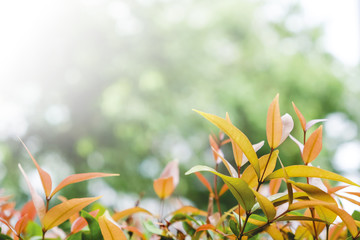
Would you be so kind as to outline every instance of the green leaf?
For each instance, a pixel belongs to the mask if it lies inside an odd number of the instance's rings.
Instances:
[[[42,230],[41,226],[36,223],[32,221],[29,221],[29,222],[26,228],[27,235],[30,237],[37,236],[41,236],[42,234]]]
[[[103,238],[99,224],[97,220],[91,215],[88,212],[81,210],[81,216],[84,217],[88,224],[90,231],[91,238],[94,240],[102,240]]]
[[[212,172],[214,174],[222,178],[222,180],[226,183],[233,195],[241,206],[247,211],[250,211],[256,202],[255,200],[255,196],[252,190],[245,181],[239,178],[235,178],[224,175],[209,167],[199,165],[192,168],[187,172],[184,174],[188,175],[195,172],[204,171]]]
[[[196,232],[196,231],[188,222],[184,221],[183,223],[182,221],[182,225],[185,231],[188,235],[193,236]]]
[[[254,168],[258,177],[260,177],[260,168],[257,155],[251,143],[245,134],[242,132],[232,124],[230,123],[226,120],[222,118],[215,115],[210,114],[195,110],[194,110],[216,126],[220,129],[232,139],[239,147],[243,152],[248,159],[250,163]]]
[[[150,232],[151,233],[161,236],[163,236],[164,235],[163,230],[162,230],[155,226],[153,222],[151,221],[145,221],[143,224],[146,230]]]
[[[2,234],[0,234],[0,240],[11,240],[14,239],[6,235]]]
[[[360,187],[360,185],[355,183],[352,181],[342,176],[332,172],[315,167],[302,165],[292,165],[294,166],[289,166],[284,168],[286,171],[289,177],[314,177],[321,178],[348,183],[348,184]],[[284,178],[284,173],[282,169],[280,169],[272,173],[267,177],[266,177],[265,181],[268,181],[272,179],[283,178]]]
[[[256,198],[260,205],[267,218],[269,221],[273,220],[276,215],[276,210],[274,206],[271,201],[264,196],[259,193],[255,191],[253,191],[256,197]]]
[[[82,236],[83,232],[78,232],[68,237],[67,240],[83,240]]]
[[[238,225],[234,220],[230,219],[229,221],[229,225],[231,230],[235,235],[235,236],[239,236],[240,235],[239,231],[239,227]]]

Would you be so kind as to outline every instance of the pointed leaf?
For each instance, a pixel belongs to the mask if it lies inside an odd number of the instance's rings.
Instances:
[[[179,209],[178,209],[170,214],[170,215],[174,215],[184,213],[195,215],[199,215],[206,216],[207,214],[208,213],[204,211],[199,209],[192,206],[184,206]]]
[[[144,234],[138,229],[136,227],[130,226],[125,226],[122,228],[133,233],[140,237],[142,240],[146,240],[146,238]]]
[[[224,184],[220,190],[219,193],[219,197],[220,197],[229,189],[227,185],[224,183]]]
[[[256,144],[253,144],[254,151],[256,152],[263,146],[265,142],[263,141],[260,142]],[[248,162],[248,159],[247,158],[243,153],[242,160],[241,166],[242,166]]]
[[[266,126],[267,139],[269,144],[270,148],[274,149],[278,147],[279,146],[282,134],[282,128],[283,128],[280,114],[279,101],[279,95],[278,93],[272,102],[268,110]]]
[[[269,184],[269,189],[270,195],[272,195],[277,194],[280,188],[282,180],[280,179],[274,179],[270,181]]]
[[[208,171],[222,178],[222,180],[226,183],[233,195],[241,206],[247,211],[250,211],[251,209],[255,203],[255,196],[252,191],[249,187],[247,183],[243,180],[239,178],[235,178],[229,177],[220,173],[209,167],[205,166],[196,166],[192,168],[187,172],[186,171],[186,175],[200,171]]]
[[[37,214],[40,220],[41,221],[45,215],[46,210],[45,209],[45,205],[43,200],[39,195],[33,188],[30,181],[27,176],[20,164],[18,164],[18,166],[24,177],[26,181],[32,197],[32,200],[34,204],[36,211]]]
[[[303,144],[290,134],[289,136],[291,140],[297,144],[299,148],[300,149],[301,155],[303,154],[304,146]]]
[[[169,162],[164,169],[160,176],[160,178],[167,178],[172,177],[174,189],[175,189],[179,182],[179,172],[178,161],[176,160]]]
[[[207,179],[199,172],[196,172],[195,174],[197,177],[209,191],[212,194],[214,194],[211,186]]]
[[[268,220],[268,221],[272,221],[276,215],[276,210],[274,206],[271,201],[264,196],[259,193],[258,192],[254,190],[253,193],[255,194],[256,198],[260,205]]]
[[[80,231],[81,230],[86,226],[88,225],[88,223],[84,216],[80,216],[82,217],[79,217],[72,223],[71,228],[71,233],[73,234]],[[89,217],[88,215],[92,216],[93,218],[96,217],[96,216],[99,211],[99,209],[96,210],[89,213],[82,211],[83,214],[81,215],[86,215],[88,217],[89,221],[92,221]]]
[[[166,178],[161,178],[154,180],[153,185],[155,192],[158,196],[160,199],[164,199],[170,196],[173,192],[175,188],[173,184],[173,177],[168,177]]]
[[[43,187],[46,197],[49,197],[52,189],[52,181],[50,175],[40,167],[35,159],[23,141],[19,138],[19,139],[28,153],[36,167],[38,171]]]
[[[320,206],[324,206],[338,215],[346,225],[348,229],[353,237],[357,236],[358,230],[354,220],[353,220],[352,216],[347,213],[346,211],[339,208],[336,205],[316,200],[311,200],[313,201],[304,201],[293,203],[293,204],[289,206],[289,211],[291,211],[304,208]]]
[[[265,228],[265,231],[271,236],[273,240],[282,240],[284,239],[282,234],[279,229],[272,225],[269,225],[269,226]]]
[[[66,201],[55,206],[48,211],[44,217],[42,221],[43,226],[45,230],[48,230],[54,227],[59,225],[70,218],[71,216],[93,202],[97,200],[102,197],[93,197],[91,198],[77,198]]]
[[[291,181],[290,181],[293,185],[305,192],[311,197],[328,203],[336,204],[336,201],[327,193],[323,191],[319,188],[315,186],[309,185],[311,184],[302,183],[298,183]],[[337,216],[336,214],[322,206],[315,207],[320,219],[324,220],[329,223],[333,223]]]
[[[104,177],[119,176],[119,174],[112,174],[106,173],[95,172],[91,173],[86,173],[74,174],[67,177],[55,188],[50,197],[51,197],[63,188],[71,184],[80,182],[96,178]]]
[[[306,131],[314,125],[318,123],[327,121],[327,119],[316,119],[309,121],[306,125]]]
[[[7,226],[16,236],[20,236],[19,235],[16,231],[11,225],[8,221],[1,217],[0,218],[0,222],[1,222]]]
[[[281,117],[283,129],[282,127],[282,134],[281,138],[280,143],[281,144],[285,141],[290,134],[291,131],[293,130],[294,124],[292,117],[287,113]]]
[[[271,156],[268,154],[263,156],[259,159],[260,171],[263,180],[264,179],[274,170],[274,169],[276,165],[276,161],[278,156],[279,151],[275,150],[271,155]],[[242,179],[248,183],[250,187],[256,187],[258,183],[258,179],[252,167],[247,167],[244,171],[241,177]],[[264,173],[265,166],[266,168],[265,172]]]
[[[238,167],[242,166],[243,158],[243,153],[240,147],[230,138],[232,146],[234,159],[237,166]],[[228,114],[227,112],[226,115],[226,119],[229,123],[233,124],[232,123]]]
[[[103,215],[104,216],[99,217],[98,221],[100,226],[101,231],[104,238],[104,240],[126,240],[126,236],[125,235],[118,225]]]
[[[291,166],[285,167],[287,173],[289,177],[314,177],[326,179],[343,182],[352,185],[360,187],[360,185],[359,185],[348,179],[332,172],[315,167],[311,166],[298,165],[295,165]],[[268,181],[272,179],[283,178],[284,178],[284,173],[282,169],[279,169],[269,175],[265,180]]]
[[[320,126],[317,130],[313,132],[309,138],[305,143],[302,157],[305,164],[307,164],[313,161],[319,154],[322,148],[322,126]]]
[[[233,125],[224,119],[214,115],[194,110],[219,128],[233,140],[240,148],[248,159],[250,163],[254,168],[258,176],[259,176],[260,172],[260,166],[259,168],[258,158],[249,140],[244,133],[243,133],[237,128]]]
[[[217,156],[219,158],[220,158],[223,163],[227,169],[230,175],[230,176],[234,177],[238,177],[238,173],[237,172],[231,164],[222,156],[216,151],[215,150],[214,148],[213,150]]]
[[[304,131],[308,130],[306,128],[306,121],[303,115],[302,114],[295,105],[293,101],[292,104],[296,114],[298,117],[300,121],[303,131]]]
[[[113,220],[116,221],[117,221],[125,217],[127,217],[133,214],[138,213],[140,212],[145,213],[151,216],[153,215],[147,210],[143,208],[139,207],[134,207],[132,208],[126,209],[122,211],[114,213],[112,217]]]

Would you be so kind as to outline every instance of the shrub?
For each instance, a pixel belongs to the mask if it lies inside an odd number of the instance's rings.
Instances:
[[[303,129],[303,139],[300,141],[290,135],[294,125],[292,117],[288,114],[281,116],[279,105],[279,96],[277,95],[268,109],[266,128],[267,144],[270,150],[268,154],[258,157],[256,152],[264,145],[264,141],[253,145],[244,133],[233,125],[227,113],[225,119],[214,115],[198,111],[197,112],[221,130],[218,136],[211,134],[209,140],[215,163],[215,168],[199,165],[190,169],[185,175],[194,173],[200,181],[209,191],[209,198],[205,199],[208,203],[208,209],[204,211],[192,206],[184,206],[164,216],[162,206],[159,215],[140,207],[138,202],[133,208],[114,213],[109,209],[94,209],[88,212],[83,209],[101,197],[68,199],[61,197],[62,202],[50,208],[50,203],[56,193],[68,185],[95,178],[116,176],[119,174],[95,173],[74,174],[64,179],[58,186],[53,189],[50,175],[40,167],[25,145],[24,146],[36,167],[42,183],[45,197],[41,197],[34,189],[21,165],[19,167],[28,185],[32,199],[19,210],[15,210],[15,205],[8,196],[0,197],[0,220],[2,229],[0,239],[68,239],[72,240],[95,239],[214,239],[253,239],[270,237],[274,239],[355,239],[359,237],[360,213],[356,211],[351,215],[342,208],[340,199],[345,199],[360,206],[360,202],[338,193],[349,186],[360,186],[348,179],[332,172],[311,165],[322,149],[322,126],[320,126],[309,135],[308,129],[325,120],[319,119],[307,121],[293,102],[293,107]],[[179,173],[177,161],[172,161],[166,167],[159,178],[154,181],[154,189],[160,200],[161,207],[169,196],[171,196],[179,181]],[[289,136],[299,147],[303,165],[284,166],[278,148]],[[220,199],[228,189],[239,204],[222,211],[220,205]],[[235,164],[229,164],[221,150],[224,144],[231,144]],[[202,172],[211,172],[214,176],[214,186],[203,176]],[[227,175],[217,171],[221,163],[228,171]],[[331,186],[328,180],[340,182],[345,185]],[[360,197],[360,192],[346,192],[355,197]],[[220,188],[217,179],[222,178],[223,184]],[[285,190],[280,192],[282,182]],[[138,213],[143,213],[140,219]],[[277,163],[281,168],[276,169]]]

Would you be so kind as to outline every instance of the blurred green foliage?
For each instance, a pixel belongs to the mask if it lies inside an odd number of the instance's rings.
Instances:
[[[281,113],[289,112],[294,118],[296,128],[293,135],[298,136],[300,127],[290,103],[294,101],[307,119],[323,118],[330,112],[343,111],[344,89],[336,71],[341,71],[336,62],[321,46],[321,27],[302,27],[293,29],[291,23],[293,19],[302,20],[302,11],[297,5],[289,5],[281,16],[274,19],[267,17],[268,12],[267,3],[260,1],[133,1],[107,1],[89,4],[79,1],[72,1],[60,10],[60,22],[49,30],[47,39],[40,40],[51,44],[44,47],[43,64],[36,69],[33,79],[44,79],[38,82],[44,90],[39,101],[28,116],[28,130],[23,139],[41,165],[49,171],[64,177],[65,173],[92,171],[120,173],[121,177],[104,180],[117,191],[139,193],[144,191],[146,197],[153,196],[152,180],[158,177],[166,163],[175,158],[179,160],[181,168],[181,181],[176,193],[187,197],[199,206],[205,206],[198,196],[207,192],[193,176],[183,176],[184,171],[196,164],[211,164],[213,160],[208,145],[208,133],[218,131],[192,111],[193,108],[222,116],[228,111],[233,122],[255,143],[266,139],[265,128],[267,109],[276,93],[280,93]],[[16,163],[21,162],[29,172],[34,167],[19,142],[7,140],[1,143],[1,150],[5,160],[4,165],[8,171],[2,181],[2,187],[6,189],[17,189],[20,181]],[[291,149],[281,158],[285,164],[300,161],[296,145],[288,140],[282,147]],[[61,192],[68,197],[84,196],[88,190],[85,184],[76,184]],[[26,187],[19,192],[27,194]],[[231,156],[225,152],[226,156],[231,162]],[[16,197],[25,198],[18,192]]]

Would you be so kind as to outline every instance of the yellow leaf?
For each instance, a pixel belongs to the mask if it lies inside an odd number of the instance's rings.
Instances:
[[[323,191],[319,188],[315,186],[309,184],[303,183],[298,183],[291,181],[290,181],[292,184],[306,193],[311,197],[328,203],[337,204],[335,200],[327,193]],[[329,223],[333,223],[333,222],[336,218],[338,216],[331,211],[323,207],[319,206],[314,208],[317,212],[319,216],[319,218]]]
[[[222,178],[222,179],[226,184],[229,188],[229,189],[238,202],[246,211],[250,211],[253,206],[254,206],[255,202],[255,196],[250,188],[247,183],[243,180],[239,178],[235,178],[224,175],[209,167],[205,166],[200,166],[200,165],[192,168],[184,174],[188,175],[199,171],[206,171],[211,172],[216,175]]]
[[[306,131],[306,121],[304,117],[300,111],[299,110],[294,103],[293,101],[292,104],[296,114],[298,117],[300,121],[303,131]]]
[[[154,180],[153,185],[155,192],[158,196],[160,199],[164,199],[168,197],[172,194],[174,190],[173,177],[169,177],[165,178],[161,178]]]
[[[142,212],[147,214],[152,215],[149,211],[143,208],[139,207],[134,207],[118,212],[114,213],[112,217],[115,221],[117,221],[123,218],[133,214],[136,213]]]
[[[237,128],[226,120],[217,116],[210,114],[194,110],[219,128],[233,140],[243,152],[248,159],[250,163],[253,167],[254,168],[257,175],[259,178],[260,173],[260,169],[257,155],[252,145],[249,140],[244,133],[243,133]]]
[[[276,165],[276,161],[278,156],[279,150],[274,150],[271,156],[271,158],[269,154],[263,156],[259,159],[260,171],[262,178],[263,179],[264,179],[270,174],[271,174],[274,169]],[[253,168],[251,167],[247,167],[244,171],[241,177],[242,179],[248,183],[250,187],[256,187],[258,183],[258,179],[256,174]],[[265,166],[266,168],[265,172],[264,173]]]
[[[307,164],[313,161],[319,154],[322,148],[322,127],[321,125],[318,129],[313,132],[309,138],[305,143],[303,152],[302,157],[305,164]]]
[[[271,201],[264,196],[257,192],[258,191],[253,190],[254,195],[255,195],[257,200],[259,203],[261,208],[265,214],[268,220],[271,221],[273,220],[276,215],[276,210],[274,206]]]
[[[264,229],[266,230],[265,231],[271,236],[273,240],[282,240],[284,239],[282,235],[282,234],[279,229],[272,225],[270,225]]]
[[[350,215],[344,210],[339,208],[335,205],[330,203],[323,202],[318,200],[312,200],[310,201],[303,201],[294,203],[290,205],[288,210],[291,211],[310,207],[323,206],[327,208],[339,216],[345,224],[353,237],[357,236],[358,230],[355,222],[351,215]]]
[[[312,236],[310,231],[305,227],[303,226],[299,226],[296,230],[295,234],[295,238],[296,240],[307,239],[311,239]]]
[[[279,95],[278,93],[270,105],[268,110],[266,126],[267,139],[269,144],[270,148],[274,149],[279,146],[281,140],[282,134],[282,122],[280,113],[279,102]]]
[[[108,219],[103,215],[104,216],[99,217],[98,221],[104,240],[126,240],[126,237],[122,230],[115,223]]]
[[[240,147],[235,143],[233,139],[230,138],[232,146],[234,159],[237,166],[237,167],[241,167],[242,165],[243,152],[242,151]],[[227,112],[226,116],[226,120],[230,123],[232,124],[232,123],[228,114]]]
[[[42,224],[44,229],[47,230],[59,225],[68,219],[74,214],[93,202],[97,200],[102,197],[95,197],[91,198],[77,198],[66,201],[57,205],[52,208],[47,212],[42,220]]]
[[[46,197],[49,197],[52,189],[52,181],[50,175],[40,167],[35,159],[23,141],[19,138],[19,139],[28,153],[36,167],[38,171],[43,187]]]
[[[348,179],[342,176],[326,170],[321,169],[316,167],[300,165],[292,165],[294,166],[289,166],[284,168],[286,171],[289,177],[313,177],[326,179],[343,182],[352,185],[360,187],[360,185],[359,185]],[[268,181],[272,179],[283,178],[284,178],[284,171],[280,169],[270,174],[264,181]]]
[[[62,181],[60,183],[54,190],[51,194],[50,197],[51,197],[54,195],[63,188],[71,184],[81,182],[87,180],[102,177],[120,176],[118,175],[120,174],[112,174],[104,173],[94,172],[92,173],[86,173],[74,174],[67,177]]]

